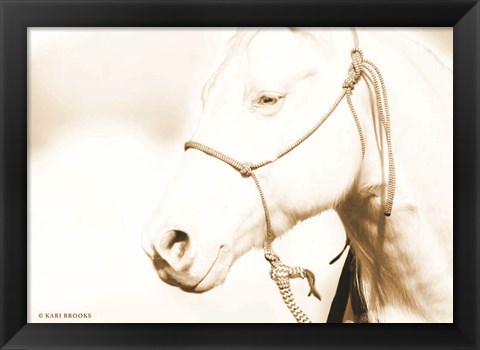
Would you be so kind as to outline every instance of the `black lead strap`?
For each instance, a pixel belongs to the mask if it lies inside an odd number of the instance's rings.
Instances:
[[[349,251],[343,266],[334,298],[331,305],[327,320],[327,323],[342,323],[343,321],[349,298],[350,295],[351,299],[351,305],[355,320],[355,322],[364,323],[368,322],[368,310],[366,304],[365,297],[358,283],[360,279],[360,273],[353,249],[350,247]],[[338,260],[349,245],[349,240],[347,239],[346,243],[340,254],[339,254],[329,263],[332,264]]]
[[[344,246],[341,252],[334,258],[329,262],[329,265],[331,265],[337,261],[343,254],[347,247],[349,246],[350,242],[348,238],[347,238]]]
[[[350,250],[345,261],[339,280],[336,292],[330,308],[329,315],[328,313],[327,323],[342,323],[343,319],[347,306],[350,290],[351,271],[350,267],[352,263],[353,259],[353,255],[351,250]],[[339,256],[333,260],[338,260]]]

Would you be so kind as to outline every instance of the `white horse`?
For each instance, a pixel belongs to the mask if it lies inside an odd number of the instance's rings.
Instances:
[[[328,209],[335,209],[343,223],[361,273],[360,287],[364,295],[370,322],[453,322],[452,242],[453,200],[452,71],[434,52],[399,33],[363,30],[358,33],[363,55],[379,67],[387,84],[391,118],[391,134],[396,171],[396,188],[391,217],[383,215],[389,164],[384,129],[376,104],[372,78],[362,73],[352,92],[351,98],[358,117],[358,127],[344,98],[322,125],[304,142],[283,157],[254,171],[267,203],[273,236],[280,236],[299,222]],[[277,29],[239,31],[230,41],[225,59],[202,90],[203,107],[198,129],[193,139],[238,160],[255,162],[274,158],[277,153],[302,136],[318,122],[340,95],[352,59],[349,52],[354,45],[350,30],[322,30]],[[143,246],[162,280],[190,292],[205,292],[223,283],[234,261],[254,247],[263,247],[265,240],[265,215],[256,185],[249,178],[242,176],[228,164],[195,149],[188,149],[177,174],[168,187],[160,204],[143,233]],[[364,138],[364,157],[359,129]]]

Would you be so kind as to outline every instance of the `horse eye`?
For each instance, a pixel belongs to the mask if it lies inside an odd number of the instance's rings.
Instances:
[[[255,102],[254,100],[254,105],[259,106],[272,106],[279,102],[279,101],[282,97],[283,96],[275,95],[261,95]]]
[[[278,100],[277,98],[273,97],[266,96],[262,96],[259,100],[259,103],[265,105],[271,105],[275,104]]]

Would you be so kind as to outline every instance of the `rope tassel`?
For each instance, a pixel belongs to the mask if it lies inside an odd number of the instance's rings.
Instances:
[[[354,40],[354,47],[351,52],[352,62],[348,70],[348,76],[342,86],[345,92],[347,101],[358,130],[360,137],[362,149],[362,158],[364,157],[365,151],[365,141],[357,115],[351,99],[352,92],[356,84],[359,80],[362,74],[368,74],[373,82],[376,98],[378,115],[379,115],[384,130],[387,146],[389,170],[388,171],[388,177],[387,192],[384,207],[384,215],[388,217],[391,215],[395,193],[396,179],[394,159],[391,140],[390,119],[387,90],[381,73],[377,66],[370,61],[363,58],[363,53],[358,47],[358,36],[356,30],[352,28]]]
[[[392,210],[396,184],[396,179],[394,159],[391,140],[390,119],[388,100],[386,88],[382,75],[377,67],[371,61],[365,60],[363,63],[363,67],[370,75],[373,81],[376,97],[378,111],[383,127],[387,144],[388,160],[389,165],[388,176],[387,192],[384,211],[385,216],[390,216]]]

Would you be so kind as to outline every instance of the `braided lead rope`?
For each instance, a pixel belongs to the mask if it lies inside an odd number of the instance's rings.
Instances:
[[[383,78],[376,66],[369,61],[364,60],[362,52],[359,48],[357,31],[353,28],[354,48],[351,52],[352,62],[348,70],[348,75],[342,86],[343,91],[324,116],[305,134],[296,141],[277,154],[275,159],[255,163],[241,162],[197,141],[187,141],[184,146],[185,151],[191,148],[199,150],[208,155],[218,159],[231,166],[243,176],[252,178],[258,190],[265,216],[266,230],[266,237],[264,241],[264,257],[271,264],[270,276],[275,282],[286,305],[298,323],[311,323],[310,319],[298,306],[295,301],[291,290],[290,279],[297,278],[307,278],[310,288],[309,297],[311,293],[321,301],[321,297],[315,287],[315,278],[312,272],[301,267],[293,267],[285,265],[280,259],[273,249],[272,244],[275,237],[271,225],[270,215],[264,193],[254,170],[258,169],[279,159],[300,145],[314,133],[336,109],[344,97],[346,98],[359,134],[363,159],[365,152],[365,141],[360,123],[351,99],[352,92],[356,84],[365,70],[373,77],[377,101],[377,105],[382,123],[384,127],[387,141],[389,158],[389,178],[387,198],[384,215],[389,216],[391,212],[395,188],[395,172],[391,145],[389,113],[387,95]],[[377,81],[380,80],[380,86]]]

